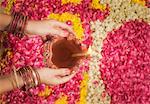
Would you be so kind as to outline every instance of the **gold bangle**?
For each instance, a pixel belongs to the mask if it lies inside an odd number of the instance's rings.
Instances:
[[[35,71],[38,83],[39,85],[41,83],[40,76],[37,70],[33,70]]]
[[[34,84],[34,80],[32,75],[32,71],[29,67],[25,67],[28,79],[27,82],[28,85],[27,86],[28,88],[27,89],[31,88],[35,86]]]
[[[14,77],[15,79],[16,87],[19,88],[20,88],[18,78],[16,70],[17,69],[13,66]]]
[[[29,67],[32,73],[33,83],[34,81],[34,86],[37,86],[38,84],[38,82],[36,74],[34,70],[32,69],[34,68]]]
[[[20,69],[17,73],[21,76],[22,79],[26,90],[28,90],[30,88],[34,87],[38,85],[40,81],[40,78],[38,72],[35,72],[37,71],[32,68],[32,67],[28,66],[30,67],[25,67]]]

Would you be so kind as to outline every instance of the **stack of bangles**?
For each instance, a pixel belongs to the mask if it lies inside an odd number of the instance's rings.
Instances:
[[[11,23],[6,27],[6,31],[9,33],[11,33],[20,38],[22,38],[24,34],[25,27],[28,19],[27,16],[22,15],[22,14],[17,12],[13,12],[12,15],[13,16],[12,19]]]
[[[14,71],[14,80],[13,81],[11,80],[13,86],[14,88],[18,87],[16,88],[21,88],[20,84],[19,86],[19,81],[18,77],[22,77],[21,78],[23,82],[23,87],[25,87],[25,90],[29,90],[27,89],[32,88],[38,85],[39,83],[40,85],[40,77],[38,72],[34,69],[30,67],[23,67],[25,68],[21,68],[16,72],[15,68]]]

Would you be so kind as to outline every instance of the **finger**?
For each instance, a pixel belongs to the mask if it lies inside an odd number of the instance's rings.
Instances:
[[[67,82],[74,77],[76,73],[74,73],[68,76],[62,77],[60,77],[56,78],[55,83],[58,84],[62,84]]]
[[[67,37],[68,35],[68,33],[63,30],[59,28],[53,27],[56,29],[51,30],[51,33],[55,35],[57,35],[63,37]]]
[[[54,69],[54,71],[55,75],[60,76],[65,76],[70,74],[70,70],[66,68],[62,68],[60,69]]]
[[[79,69],[78,65],[77,67],[76,65],[74,68],[73,66],[73,71],[70,73],[77,73]]]
[[[66,30],[72,34],[75,34],[72,28],[66,24],[61,22],[56,22],[57,26],[59,26],[61,28]]]
[[[70,34],[67,36],[67,40],[71,40],[76,39],[76,36],[72,34]]]
[[[75,39],[75,43],[81,45],[81,41],[79,39]]]

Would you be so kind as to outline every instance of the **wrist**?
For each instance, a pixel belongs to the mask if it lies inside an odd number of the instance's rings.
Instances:
[[[12,17],[8,15],[2,14],[0,14],[0,30],[4,30],[10,23],[12,21]]]
[[[22,78],[23,84],[24,85],[26,90],[28,90],[30,88],[36,87],[39,83],[40,85],[40,78],[39,74],[36,70],[29,66],[30,67],[24,67],[19,69],[17,72],[20,76]]]
[[[13,12],[11,15],[11,16],[6,15],[2,14],[0,14],[0,30],[5,30],[9,33],[13,34],[13,35],[18,37],[21,38],[23,37],[25,30],[26,23],[28,19],[28,17],[18,12]]]
[[[15,81],[14,84],[16,85],[14,86],[16,89],[19,85],[20,88],[24,85],[23,82],[23,81],[20,75],[17,74],[16,76],[13,74],[11,75],[12,81]],[[16,78],[17,76],[17,81],[19,82],[16,83]],[[17,85],[15,84],[19,84]],[[13,82],[12,82],[12,83],[13,83]]]
[[[31,27],[32,23],[32,21],[30,20],[28,20],[25,28],[25,32],[26,34],[30,34],[32,30],[31,31],[32,27],[31,29],[32,25]]]
[[[32,35],[36,34],[37,28],[36,29],[37,24],[36,21],[32,20],[28,20],[25,28],[25,33],[28,35]]]
[[[38,69],[37,71],[38,75],[39,73],[40,83],[44,83],[43,77],[43,73],[42,70]]]

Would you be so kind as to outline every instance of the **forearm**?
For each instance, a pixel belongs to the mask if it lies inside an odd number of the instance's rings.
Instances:
[[[16,84],[15,83],[15,78],[14,74],[11,74],[6,76],[0,77],[0,86],[1,84],[0,89],[0,94],[4,93],[5,92],[10,91],[17,88]],[[23,86],[23,82],[22,78],[18,75],[17,74],[18,84],[21,88]]]
[[[2,31],[10,24],[12,20],[12,16],[10,15],[0,14],[0,30]],[[28,34],[29,32],[29,34],[32,33],[33,29],[32,31],[33,26],[34,26],[37,24],[34,25],[34,22],[30,20],[28,20],[26,24],[24,32]]]
[[[26,86],[26,88],[33,87],[34,87],[41,83],[40,78],[42,75],[41,73],[43,73],[39,70],[35,71],[35,69],[28,67],[24,67],[26,68],[22,68],[17,71],[15,75],[15,72],[12,73],[12,74],[5,76],[0,77],[0,86],[1,84],[0,89],[0,94],[4,93],[5,92],[13,90],[17,88],[22,88],[20,87]],[[31,85],[33,86],[28,86]]]

